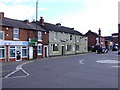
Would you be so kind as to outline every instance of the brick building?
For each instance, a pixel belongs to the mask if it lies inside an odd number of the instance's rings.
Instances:
[[[24,60],[33,59],[41,57],[43,57],[47,56],[48,49],[46,49],[46,47],[48,43],[47,38],[49,38],[49,36],[48,32],[47,32],[41,27],[35,23],[34,22],[30,23],[29,20],[24,20],[24,21],[12,19],[4,17],[4,13],[0,13],[0,22],[1,20],[0,27],[0,60],[5,61],[19,61]],[[43,37],[46,37],[46,39],[45,41]]]
[[[88,32],[84,35],[88,37],[88,50],[90,51],[93,50],[91,51],[96,51],[97,47],[101,46],[104,47],[105,47],[105,38],[101,36],[101,30],[99,28],[98,32],[99,34],[96,33],[91,31],[90,29]]]

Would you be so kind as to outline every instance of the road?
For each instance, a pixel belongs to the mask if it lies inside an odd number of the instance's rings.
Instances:
[[[9,68],[10,70],[9,71],[11,72],[7,72],[3,73],[2,82],[3,80],[3,88],[118,88],[118,68],[119,70],[118,61],[118,57],[117,52],[110,52],[106,54],[101,54],[91,53],[81,54],[66,56],[53,57],[40,59],[38,60],[34,60],[31,62],[22,62],[15,64],[13,63],[3,64],[3,72],[8,70],[7,69]],[[13,65],[13,67],[12,68],[9,66]]]

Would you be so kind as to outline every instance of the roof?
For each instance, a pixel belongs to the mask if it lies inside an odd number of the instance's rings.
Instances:
[[[96,33],[91,31],[90,29],[85,35],[86,37],[88,33],[91,33],[97,36],[97,37],[101,37],[103,38],[105,37],[101,36]]]
[[[12,19],[4,17],[6,18],[2,19],[2,26],[6,26],[10,27],[19,28],[30,30],[36,30],[36,23],[32,23],[26,24],[25,21]],[[37,30],[44,31],[45,31],[41,26],[37,25]]]
[[[63,32],[73,34],[84,36],[83,34],[78,31],[73,29],[73,28],[66,27],[64,26],[60,26],[53,24],[47,23],[45,22],[43,26],[44,29],[48,31],[50,31]]]

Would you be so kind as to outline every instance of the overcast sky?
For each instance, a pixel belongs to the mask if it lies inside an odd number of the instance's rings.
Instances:
[[[39,4],[38,15],[38,21],[40,16],[43,16],[45,20],[45,22],[47,22],[55,24],[60,22],[62,25],[67,27],[74,28],[84,34],[85,33],[89,30],[91,30],[94,32],[98,32],[98,29],[101,28],[103,37],[104,36],[108,36],[112,34],[110,33],[116,33],[118,30],[118,1],[120,1],[120,0],[38,0]],[[5,17],[21,20],[29,19],[31,22],[34,18],[35,20],[36,12],[35,6],[36,4],[36,0],[0,0],[0,12],[4,12],[5,13]]]

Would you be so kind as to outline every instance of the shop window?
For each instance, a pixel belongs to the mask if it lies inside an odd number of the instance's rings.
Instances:
[[[0,59],[1,59],[5,58],[5,50],[4,46],[2,47],[0,47]]]
[[[76,51],[79,51],[79,45],[76,45]]]
[[[72,45],[67,45],[67,51],[71,51],[72,49]]]
[[[42,45],[38,45],[37,48],[37,53],[38,55],[42,55]]]
[[[22,57],[27,57],[27,47],[22,47]]]
[[[0,39],[4,39],[4,32],[2,31],[0,31]]]
[[[10,53],[10,58],[15,58],[15,46],[11,46],[9,51],[10,51],[9,55]]]
[[[58,44],[53,44],[53,51],[58,51]]]
[[[14,28],[13,34],[14,40],[18,40],[19,38],[19,29],[18,28]]]
[[[38,41],[42,41],[42,32],[38,31]]]

